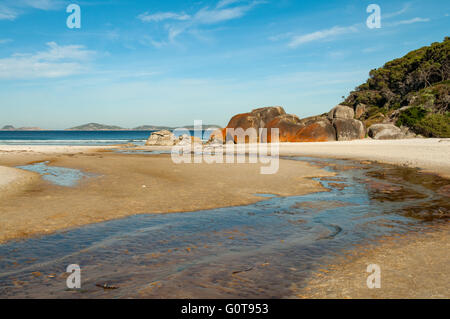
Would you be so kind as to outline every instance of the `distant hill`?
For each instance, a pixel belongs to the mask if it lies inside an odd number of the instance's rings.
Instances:
[[[82,125],[75,127],[67,129],[68,130],[90,131],[103,130],[127,130],[146,131],[165,130],[163,129],[169,130],[173,130],[179,127],[160,126],[152,125],[144,125],[140,126],[130,129],[117,126],[106,125],[95,123],[90,123],[88,124]],[[203,125],[203,129],[216,128],[221,128],[217,125],[210,125],[206,124],[208,125]],[[186,126],[180,126],[183,128],[190,129],[194,129],[194,125],[190,125]]]
[[[87,124],[81,125],[79,126],[67,129],[68,130],[83,130],[87,131],[104,130],[125,130],[124,128],[117,126],[106,125],[95,123],[89,123]]]
[[[161,126],[147,125],[143,125],[132,129],[135,130],[141,130],[145,131],[156,130],[162,130],[167,129],[165,130],[170,130],[171,128],[167,126]]]
[[[78,126],[66,129],[66,130],[81,131],[93,131],[116,130],[127,130],[146,131],[165,130],[163,129],[170,130],[177,129],[178,127],[161,126],[151,125],[144,125],[130,129],[126,128],[123,128],[119,126],[107,125],[96,123],[89,123],[82,125]],[[38,127],[26,127],[16,128],[12,125],[6,125],[0,130],[7,131],[28,131],[43,130]],[[210,125],[206,124],[208,125],[203,125],[203,129],[220,128],[220,126],[216,125]],[[195,128],[192,124],[187,126],[182,126],[180,127],[192,130]]]
[[[221,126],[217,125],[203,124],[202,127],[204,129],[209,129],[222,128]],[[185,126],[181,126],[182,128],[191,129],[192,129],[193,131],[194,127],[193,125],[189,125]]]
[[[167,130],[171,130],[179,128],[184,128],[192,130],[194,129],[194,126],[192,125],[182,126],[176,127],[162,126],[144,125],[135,128],[132,130],[162,130],[166,129]],[[222,128],[218,125],[213,125],[206,124],[202,125],[203,129],[218,128]]]
[[[342,104],[350,106],[354,108],[359,119],[363,121],[367,126],[378,123],[392,123],[398,126],[405,126],[415,133],[428,137],[450,137],[450,114],[449,110],[450,96],[450,38],[446,37],[443,42],[430,45],[411,52],[403,57],[389,62],[379,69],[375,69],[370,72],[370,77],[366,82],[355,89]]]
[[[41,128],[37,127],[25,127],[15,128],[14,126],[10,125],[6,125],[0,130],[13,131],[38,131],[42,130]]]

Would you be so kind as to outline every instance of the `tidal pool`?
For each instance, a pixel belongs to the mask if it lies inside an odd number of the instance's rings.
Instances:
[[[91,176],[80,171],[80,170],[62,167],[48,166],[49,162],[47,161],[43,162],[25,166],[18,166],[17,168],[41,174],[43,179],[48,181],[54,184],[59,186],[70,187],[77,185],[80,180],[85,177]]]
[[[419,173],[415,170],[383,165],[360,164],[354,162],[296,157],[288,159],[307,161],[338,173],[335,177],[317,179],[326,187],[328,191],[301,196],[282,197],[260,194],[266,197],[256,204],[186,213],[140,215],[86,226],[26,240],[12,241],[0,246],[0,298],[28,297],[73,298],[280,298],[291,296],[292,286],[301,287],[315,270],[356,245],[373,243],[377,238],[420,230],[430,224],[448,220],[449,212],[448,198],[437,191],[448,186],[448,181],[432,175]],[[66,267],[71,264],[79,264],[82,271],[82,290],[71,291],[66,288]],[[105,284],[118,289],[102,289]]]

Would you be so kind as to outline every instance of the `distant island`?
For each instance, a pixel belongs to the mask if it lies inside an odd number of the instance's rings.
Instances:
[[[171,130],[179,128],[179,127],[160,126],[152,125],[144,125],[133,128],[124,128],[119,126],[99,124],[100,123],[90,123],[67,129],[67,130],[90,131],[115,130],[128,130],[143,131],[166,130]],[[218,128],[222,128],[218,125],[212,125],[206,124],[208,125],[203,125],[203,129]],[[180,126],[182,128],[190,129],[194,129],[194,125]]]
[[[118,126],[112,125],[108,125],[96,123],[90,123],[66,129],[66,131],[144,131],[167,130],[173,130],[179,128],[183,128],[193,130],[195,126],[190,125],[175,127],[166,126],[148,125],[143,125],[133,128],[125,128]],[[38,127],[24,127],[16,128],[12,125],[4,125],[0,130],[1,131],[41,131],[46,130]],[[218,125],[204,124],[202,129],[211,129],[222,128]]]
[[[117,126],[111,125],[107,125],[96,123],[90,123],[86,124],[67,129],[65,130],[84,131],[111,130],[125,130],[124,128]]]
[[[173,130],[179,128],[183,128],[193,130],[195,126],[190,125],[175,127],[166,126],[148,125],[143,125],[133,128],[124,128],[119,126],[113,125],[108,125],[96,123],[90,123],[66,129],[66,131],[144,131],[167,130]],[[4,125],[0,130],[1,131],[41,131],[45,129],[37,127],[24,127],[16,128],[12,125]],[[202,129],[212,129],[221,128],[221,126],[212,124],[204,124]]]
[[[171,128],[167,126],[163,126],[147,125],[143,125],[132,129],[135,130],[140,131],[157,130],[162,130],[167,129],[165,130],[170,130]]]
[[[42,129],[38,127],[25,127],[15,128],[14,126],[10,125],[6,125],[0,130],[3,131],[41,131]]]
[[[160,126],[147,125],[143,125],[132,129],[135,130],[146,130],[144,131],[151,130],[173,130],[179,128],[183,128],[193,130],[195,126],[191,125],[187,125],[178,127]],[[207,124],[203,124],[202,127],[204,129],[211,129],[222,128],[221,126],[212,124],[213,125]]]

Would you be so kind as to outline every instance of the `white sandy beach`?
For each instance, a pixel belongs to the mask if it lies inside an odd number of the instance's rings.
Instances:
[[[279,143],[280,156],[304,156],[371,161],[415,168],[419,168],[427,172],[438,174],[446,178],[450,178],[450,139],[417,139],[395,140],[378,140],[367,139],[345,142],[290,143]],[[31,154],[62,154],[87,152],[101,150],[108,150],[116,146],[51,146],[37,145],[31,146],[9,145],[0,145],[0,155],[7,153],[29,152]],[[0,173],[0,185],[5,184],[11,181],[11,174]],[[140,147],[140,149],[155,150],[170,150],[170,147],[150,146]],[[255,146],[250,146],[251,150]]]
[[[22,189],[27,185],[39,179],[39,175],[34,173],[10,167],[0,166],[0,198],[1,198],[16,191],[20,191]]]
[[[7,167],[0,166],[0,190],[7,185],[17,180],[22,176],[22,172],[20,170]]]
[[[357,160],[366,160],[421,169],[427,172],[435,173],[447,178],[450,178],[450,139],[417,139],[395,140],[374,140],[367,139],[345,142],[302,143],[280,143],[280,155],[297,155]]]
[[[19,238],[25,238],[138,214],[192,211],[251,204],[261,200],[257,193],[284,196],[302,195],[322,191],[323,187],[310,177],[330,176],[329,172],[308,163],[281,159],[279,173],[272,175],[260,175],[259,165],[219,164],[175,165],[168,155],[123,155],[111,151],[115,146],[16,146],[0,145],[0,187],[0,243]],[[310,290],[292,289],[293,296],[301,298],[354,297],[370,298],[383,297],[447,297],[444,265],[448,264],[445,247],[439,244],[448,240],[448,231],[427,239],[409,237],[400,245],[393,247],[383,246],[365,259],[347,260],[337,267],[343,270],[307,284]],[[300,143],[279,143],[280,156],[294,156],[317,157],[371,161],[418,168],[450,178],[450,139],[424,139],[379,141],[368,139],[348,142]],[[58,187],[42,181],[39,174],[20,170],[13,167],[42,161],[50,161],[52,165],[78,169],[98,176],[93,183],[81,183],[80,187],[66,188]],[[386,267],[386,278],[399,278],[398,273],[402,274],[400,284],[390,285],[378,295],[369,295],[354,283],[355,276],[365,275],[363,266],[374,259]],[[171,147],[140,147],[135,149],[156,150],[170,150]],[[416,269],[413,280],[408,277],[410,268]],[[256,150],[256,145],[246,145],[247,150]],[[424,258],[429,258],[433,263],[423,263]],[[428,271],[432,276],[421,276]],[[420,280],[417,286],[415,279]]]
[[[100,149],[110,149],[116,146],[84,146],[52,145],[0,145],[0,154],[8,152],[29,152],[36,153],[55,154],[59,154],[76,153],[81,152],[94,151]]]
[[[357,140],[345,142],[321,142],[289,143],[278,143],[280,156],[296,156],[315,157],[367,161],[371,161],[413,168],[418,168],[426,172],[434,173],[446,178],[450,178],[450,139],[415,139],[393,140],[375,140],[371,139]],[[147,146],[141,148],[151,150],[170,150],[170,147],[159,147]],[[257,146],[255,144],[247,145],[246,151],[257,151]]]

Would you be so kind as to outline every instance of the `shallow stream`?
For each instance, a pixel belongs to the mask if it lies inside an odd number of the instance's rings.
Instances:
[[[290,296],[293,287],[301,287],[315,270],[356,245],[369,244],[381,237],[418,231],[435,223],[447,222],[450,213],[448,181],[433,175],[420,173],[413,169],[346,161],[305,158],[288,158],[292,160],[307,161],[335,172],[337,176],[318,179],[328,191],[301,196],[279,197],[268,194],[254,194],[262,197],[262,201],[251,205],[185,213],[140,215],[86,226],[26,240],[12,241],[0,246],[0,297],[103,298],[147,297],[153,298],[281,298]],[[79,264],[82,272],[82,289],[74,291],[66,288],[66,267],[71,264]]]

